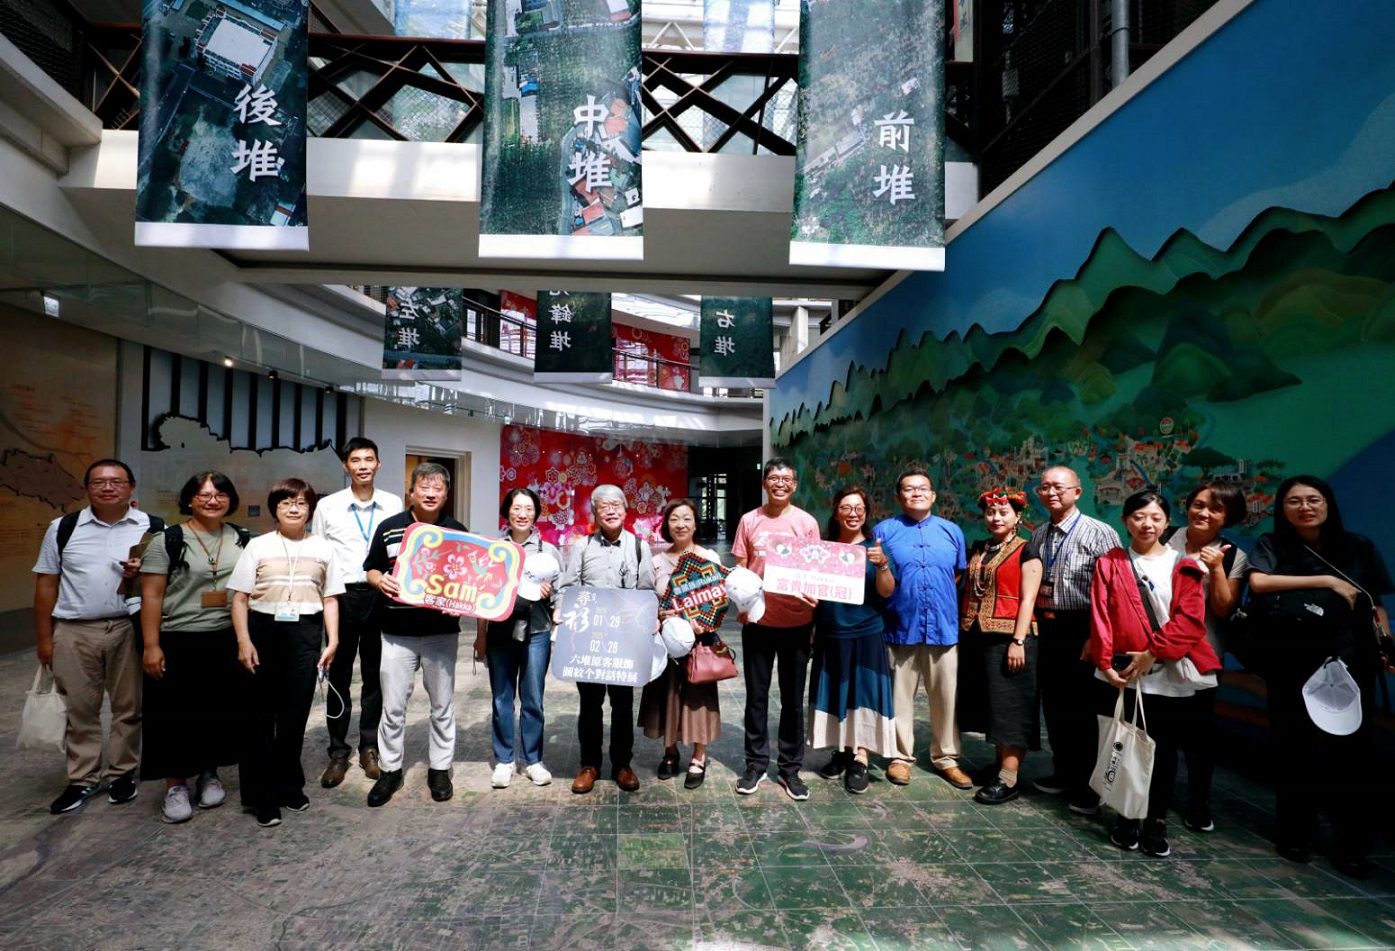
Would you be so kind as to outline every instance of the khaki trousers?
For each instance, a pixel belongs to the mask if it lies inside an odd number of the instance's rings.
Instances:
[[[929,713],[932,732],[931,763],[934,768],[942,770],[957,766],[960,751],[959,734],[955,710],[958,674],[957,645],[939,646],[923,645],[888,645],[893,688],[896,746],[896,759],[914,763],[915,700],[918,687],[923,681],[929,700]]]
[[[130,618],[87,621],[55,619],[53,672],[58,691],[64,696],[67,707],[66,747],[68,780],[72,784],[95,785],[102,779],[102,735],[101,712],[104,693],[109,694],[112,714],[109,751],[106,761],[105,778],[112,779],[138,769],[142,702],[142,649]]]

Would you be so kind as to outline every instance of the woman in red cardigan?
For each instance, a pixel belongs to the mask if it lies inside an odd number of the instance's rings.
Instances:
[[[1089,650],[1099,678],[1117,688],[1129,688],[1149,695],[1145,708],[1148,733],[1156,745],[1147,816],[1141,827],[1138,820],[1118,818],[1110,839],[1117,847],[1161,857],[1171,854],[1166,835],[1166,818],[1176,777],[1178,752],[1189,715],[1188,699],[1199,689],[1214,689],[1222,664],[1206,639],[1204,567],[1163,542],[1171,510],[1166,499],[1153,490],[1134,494],[1124,501],[1123,517],[1131,545],[1105,553],[1096,563],[1091,592],[1092,626]],[[1130,716],[1136,694],[1128,695]]]

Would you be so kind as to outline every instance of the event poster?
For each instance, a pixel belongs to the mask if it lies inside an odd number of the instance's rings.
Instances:
[[[535,379],[556,382],[578,382],[609,383],[614,376],[614,347],[612,337],[611,295],[607,293],[573,293],[543,290],[537,297],[537,339],[534,372]]]
[[[553,676],[561,680],[637,687],[646,684],[662,671],[668,655],[662,643],[655,635],[658,629],[658,601],[652,591],[644,590],[573,586],[561,590],[557,604],[557,615],[560,619],[552,650],[551,669]]]
[[[704,0],[703,31],[703,46],[707,52],[770,53],[773,49],[775,0]]]
[[[387,293],[382,378],[396,380],[460,380],[462,373],[464,292],[457,288],[391,287]]]
[[[679,610],[690,621],[697,633],[710,633],[720,628],[730,603],[727,596],[724,582],[728,569],[689,550],[680,557],[670,577],[667,588],[661,594],[661,606],[666,610]]]
[[[701,303],[700,336],[701,360],[699,374],[699,384],[708,387],[771,387],[775,381],[772,298],[703,298]]]
[[[480,257],[616,260],[643,260],[641,41],[640,0],[594,0],[585,3],[554,0],[497,0],[487,6],[485,112],[479,248]]]
[[[135,236],[137,246],[206,247],[239,250],[308,250],[306,183],[307,31],[308,4],[295,0],[181,0],[159,3],[144,3]]]
[[[506,619],[512,613],[524,557],[522,549],[507,539],[489,538],[418,521],[409,527],[401,542],[393,572],[400,590],[395,599],[401,603],[435,609],[444,613],[496,621]]]
[[[944,43],[937,41],[944,28],[944,0],[801,0],[800,94],[790,264],[936,271],[944,269]]]
[[[803,539],[789,535],[773,535],[767,541],[765,567],[763,576],[764,592],[788,595],[803,594],[819,600],[861,605],[864,600],[866,549],[861,546],[818,540]]]

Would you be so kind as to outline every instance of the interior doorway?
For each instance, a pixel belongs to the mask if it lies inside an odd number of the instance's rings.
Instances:
[[[450,473],[450,489],[443,511],[464,524],[468,526],[470,491],[470,453],[447,453],[437,450],[409,449],[404,458],[404,477],[403,496],[405,501],[410,493],[411,475],[416,466],[425,462],[438,463]]]

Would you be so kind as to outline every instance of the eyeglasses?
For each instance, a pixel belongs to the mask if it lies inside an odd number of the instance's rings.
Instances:
[[[1043,496],[1058,495],[1063,495],[1072,489],[1076,489],[1080,488],[1079,484],[1070,484],[1044,483],[1036,487],[1037,493]]]
[[[596,505],[596,511],[599,513],[606,513],[623,512],[627,509],[625,503],[619,502],[601,502]]]
[[[927,497],[933,493],[933,488],[930,486],[912,486],[908,487],[901,487],[900,494],[910,497]]]
[[[862,515],[866,513],[866,507],[859,505],[854,506],[846,505],[841,505],[837,507],[838,514],[851,515]]]
[[[89,488],[119,488],[131,484],[130,480],[124,479],[90,479],[87,484]]]
[[[789,475],[771,475],[765,477],[765,482],[769,484],[788,484],[793,485],[796,481],[796,477]]]
[[[309,503],[303,499],[282,499],[277,506],[278,510],[283,509],[292,510],[305,509],[309,509]]]
[[[193,500],[200,503],[225,503],[230,501],[230,496],[225,493],[200,493],[193,496]]]
[[[1326,502],[1325,498],[1319,495],[1301,497],[1291,496],[1284,500],[1285,507],[1290,508],[1301,508],[1308,507],[1316,509],[1325,506]]]

